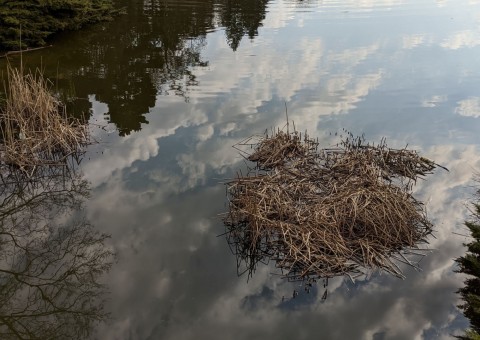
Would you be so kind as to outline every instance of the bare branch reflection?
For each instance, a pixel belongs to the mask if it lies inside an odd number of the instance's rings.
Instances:
[[[39,168],[31,177],[16,169],[1,169],[0,207],[0,339],[75,339],[84,338],[89,335],[94,323],[105,320],[108,315],[103,308],[106,288],[100,281],[101,276],[111,268],[114,255],[111,249],[105,246],[107,235],[98,233],[82,214],[82,204],[89,194],[89,185],[78,173],[72,162],[71,166]]]

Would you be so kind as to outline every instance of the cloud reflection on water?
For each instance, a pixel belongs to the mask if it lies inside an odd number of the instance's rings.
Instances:
[[[432,38],[430,32],[415,32],[411,35],[399,34],[386,41],[381,33],[356,46],[353,38],[337,41],[331,37],[310,35],[313,29],[321,26],[306,14],[302,24],[307,33],[300,38],[287,35],[298,23],[289,19],[298,12],[281,10],[286,3],[276,2],[267,16],[260,40],[242,43],[233,55],[222,36],[215,32],[208,37],[204,53],[210,67],[194,70],[200,85],[187,102],[171,97],[157,96],[155,105],[148,114],[149,124],[126,138],[108,135],[104,155],[93,155],[83,169],[96,188],[94,197],[89,203],[89,213],[111,236],[121,259],[108,280],[114,295],[109,307],[116,313],[112,325],[98,329],[99,339],[162,338],[168,339],[221,338],[233,334],[238,339],[255,338],[308,339],[314,335],[331,339],[396,339],[447,338],[454,329],[467,326],[455,307],[459,300],[454,292],[462,283],[462,277],[452,273],[453,259],[461,254],[463,238],[451,232],[462,230],[473,170],[480,168],[480,151],[474,130],[480,127],[472,118],[476,101],[468,93],[474,65],[461,65],[432,74],[427,63],[439,54],[438,46],[455,49],[468,59],[472,52],[465,49],[477,46],[474,40],[446,32],[445,36]],[[216,215],[224,210],[225,190],[218,182],[242,167],[241,159],[231,145],[266,128],[284,125],[284,100],[299,130],[307,129],[325,143],[332,143],[327,134],[343,126],[367,135],[367,139],[386,136],[391,144],[400,147],[409,142],[424,155],[449,168],[449,173],[440,170],[425,182],[420,182],[416,193],[428,202],[427,211],[437,226],[436,239],[432,239],[432,253],[422,261],[423,272],[406,271],[407,279],[403,281],[384,275],[374,275],[370,280],[353,285],[337,278],[329,285],[329,298],[322,304],[320,288],[291,301],[293,286],[269,274],[272,268],[260,266],[248,285],[245,277],[236,278],[234,256],[229,253],[225,239],[214,237],[224,230]],[[421,48],[430,49],[425,60],[391,48],[391,40],[412,53]],[[412,65],[420,69],[405,80],[404,70]],[[375,4],[367,0],[349,4],[375,8]],[[451,85],[466,82],[460,90]],[[403,5],[405,1],[392,1],[391,5]],[[285,29],[285,36],[278,37],[279,29]],[[445,1],[436,5],[449,6]],[[459,72],[466,67],[470,72]]]
[[[228,330],[237,334],[238,338],[273,336],[287,339],[295,335],[294,330],[305,329],[305,339],[319,331],[333,339],[356,336],[362,332],[366,335],[386,331],[389,338],[413,338],[432,327],[448,335],[450,319],[457,317],[454,306],[458,300],[454,292],[461,284],[461,278],[451,272],[453,258],[461,254],[459,246],[463,239],[451,233],[463,218],[464,200],[458,197],[458,191],[468,184],[471,174],[466,170],[465,158],[474,166],[480,166],[480,156],[478,150],[472,147],[460,151],[450,146],[443,146],[425,153],[438,155],[435,159],[450,168],[450,175],[440,173],[433,177],[421,191],[422,196],[429,198],[428,211],[437,223],[436,239],[431,243],[435,250],[422,263],[423,273],[407,272],[407,279],[402,281],[386,276],[375,277],[365,284],[342,284],[332,293],[332,287],[326,303],[320,304],[320,295],[306,297],[306,305],[281,308],[281,296],[290,296],[293,287],[270,275],[268,267],[260,268],[248,285],[244,278],[236,279],[234,257],[228,253],[224,239],[213,237],[221,232],[221,225],[214,217],[222,208],[210,203],[224,200],[224,192],[220,186],[198,188],[198,181],[178,192],[181,177],[166,171],[161,174],[162,182],[152,188],[133,189],[125,187],[132,175],[127,172],[122,174],[91,202],[93,214],[101,208],[101,224],[108,224],[119,252],[121,268],[112,278],[114,294],[127,300],[112,303],[113,310],[118,311],[116,323],[128,322],[136,332],[134,338],[147,338],[147,332],[184,339],[196,337],[216,338]],[[274,292],[257,301],[254,310],[243,310],[242,301],[252,294],[263,291],[266,287]],[[131,314],[132,309],[145,310],[145,315]],[[168,316],[170,322],[162,323],[158,315]],[[215,166],[205,161],[205,167],[215,170]],[[341,326],[343,320],[349,320],[348,327]],[[136,221],[134,216],[142,216],[142,221]],[[111,205],[111,213],[105,211]],[[120,212],[113,207],[122,207]]]

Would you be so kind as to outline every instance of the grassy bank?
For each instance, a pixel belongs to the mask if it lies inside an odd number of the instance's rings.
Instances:
[[[42,46],[46,44],[46,39],[54,33],[65,30],[74,30],[88,24],[105,20],[109,20],[115,12],[112,0],[38,0],[30,1],[16,0],[12,1],[8,0],[0,0],[0,51],[9,51],[16,50]]]

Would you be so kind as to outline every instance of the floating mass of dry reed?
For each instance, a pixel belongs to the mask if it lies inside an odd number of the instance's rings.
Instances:
[[[229,201],[229,210],[224,217],[227,239],[238,260],[239,273],[243,267],[251,275],[257,263],[273,260],[284,276],[292,280],[343,275],[353,276],[380,269],[402,278],[402,272],[397,264],[397,260],[416,266],[404,255],[406,250],[412,251],[432,233],[432,224],[427,218],[423,205],[411,195],[411,189],[417,179],[431,173],[437,164],[420,156],[413,150],[388,148],[384,140],[378,145],[367,145],[363,139],[351,136],[342,142],[338,148],[320,149],[317,141],[297,132],[290,133],[278,130],[270,135],[266,135],[255,141],[251,138],[238,145],[251,147],[251,152],[246,154],[246,158],[257,165],[245,175],[239,174],[237,178],[227,183],[227,194]]]
[[[84,146],[90,142],[87,124],[82,124],[79,120],[67,117],[65,107],[51,92],[51,84],[43,76],[41,72],[24,74],[22,70],[8,66],[7,75],[7,82],[5,86],[6,98],[5,102],[0,108],[0,164],[14,166],[27,170],[34,168],[39,165],[56,165],[61,164],[70,156],[80,151]]]

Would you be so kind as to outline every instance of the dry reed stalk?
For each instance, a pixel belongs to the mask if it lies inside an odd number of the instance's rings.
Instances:
[[[251,276],[258,261],[267,262],[272,258],[285,277],[295,280],[346,275],[350,277],[373,270],[380,269],[399,277],[404,275],[393,258],[400,258],[410,265],[416,265],[403,256],[402,251],[417,248],[432,232],[433,226],[426,216],[423,204],[412,196],[411,189],[417,179],[431,173],[438,165],[428,159],[421,157],[413,150],[388,148],[384,140],[377,146],[366,144],[362,138],[348,138],[336,149],[318,149],[318,142],[297,132],[289,133],[278,130],[270,136],[266,135],[254,144],[251,138],[244,145],[253,146],[253,151],[245,157],[256,164],[245,176],[240,175],[235,179],[227,183],[227,194],[229,201],[229,210],[224,217],[227,239],[237,257],[239,267],[244,265]]]
[[[5,87],[7,96],[4,107],[0,111],[0,159],[3,164],[12,165],[27,170],[40,165],[56,165],[63,164],[68,157],[76,153],[81,152],[83,147],[90,143],[88,126],[75,119],[67,117],[64,105],[52,94],[50,82],[43,77],[42,73],[38,70],[34,73],[24,74],[22,69],[16,69],[9,66],[7,70],[7,83]]]

